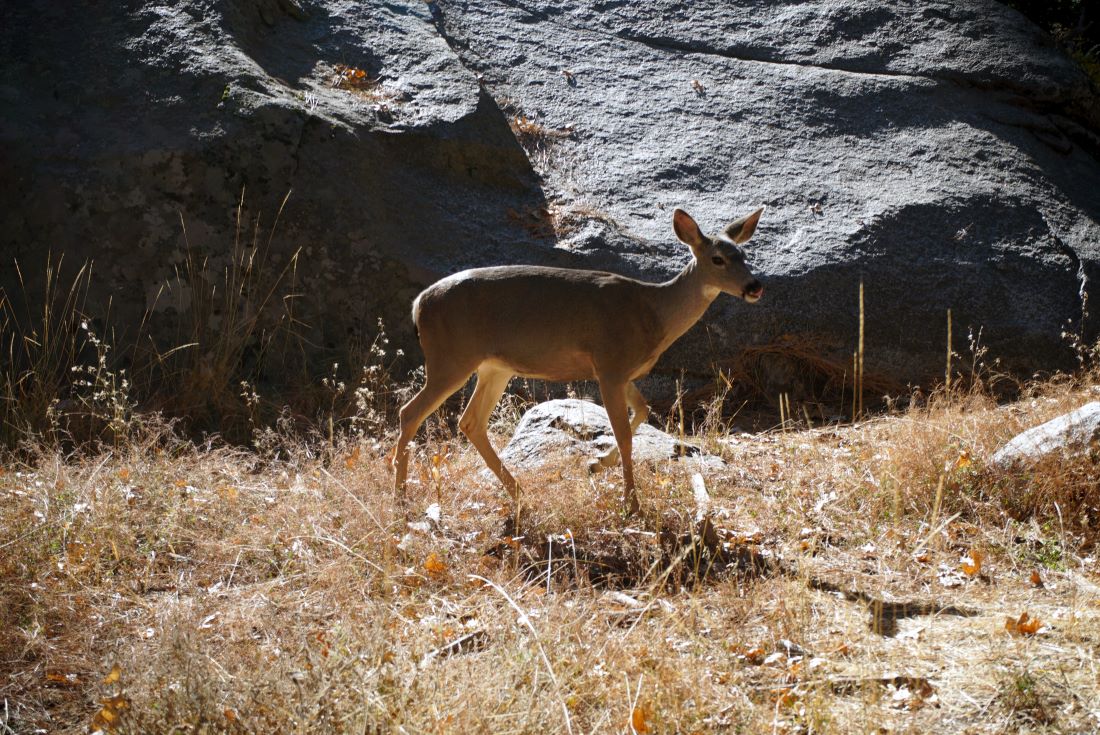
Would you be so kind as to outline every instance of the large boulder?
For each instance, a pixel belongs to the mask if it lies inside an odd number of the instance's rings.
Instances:
[[[177,336],[176,321],[187,327],[195,289],[219,287],[236,251],[258,246],[267,260],[261,286],[272,286],[300,247],[296,271],[283,275],[274,310],[291,305],[308,349],[336,355],[371,341],[380,315],[410,336],[409,303],[423,284],[467,264],[541,258],[524,248],[553,246],[530,234],[507,213],[539,206],[543,198],[524,151],[516,141],[501,110],[436,30],[426,4],[274,0],[148,0],[73,8],[58,3],[18,3],[6,8],[0,34],[0,261],[0,284],[18,295],[21,280],[37,299],[49,253],[64,253],[71,272],[83,261],[95,259],[88,309],[100,317],[111,294],[116,325],[137,327],[147,309],[153,314],[152,331],[163,343]],[[188,272],[188,255],[194,263],[206,262],[203,274]],[[246,293],[243,300],[258,302],[264,293]]]
[[[65,254],[69,265],[95,258],[88,310],[111,308],[119,326],[146,324],[162,342],[188,341],[191,303],[188,252],[216,278],[232,260],[235,242],[266,247],[277,211],[268,269],[278,275],[299,247],[303,254],[275,311],[290,303],[305,348],[328,358],[365,343],[380,315],[407,346],[414,341],[407,306],[418,289],[438,276],[477,264],[536,263],[612,269],[653,280],[671,276],[688,258],[668,227],[672,207],[685,206],[709,231],[763,203],[769,208],[751,245],[752,263],[769,290],[753,308],[726,296],[658,365],[658,371],[708,371],[706,362],[794,335],[846,357],[855,346],[858,282],[866,284],[867,370],[910,381],[942,373],[946,309],[953,308],[957,334],[971,324],[1009,368],[1028,371],[1065,365],[1069,355],[1058,337],[1068,319],[1094,337],[1097,319],[1081,324],[1100,258],[1100,172],[1094,103],[1084,75],[1020,15],[991,0],[883,4],[865,1],[635,3],[573,0],[453,0],[347,3],[334,0],[141,0],[75,8],[51,3],[13,4],[0,31],[0,286],[39,298],[48,252]],[[244,235],[234,220],[243,191]]]
[[[668,231],[672,208],[683,205],[711,230],[763,203],[769,207],[748,250],[768,290],[761,304],[750,306],[722,297],[690,336],[675,347],[659,368],[704,367],[701,357],[801,334],[850,356],[856,342],[859,281],[865,282],[867,368],[907,381],[943,373],[947,310],[952,308],[956,335],[983,328],[981,340],[1010,367],[1023,371],[1071,364],[1060,334],[1068,321],[1080,330],[1085,294],[1094,293],[1100,249],[1100,176],[1095,101],[1083,73],[1020,15],[997,2],[814,0],[800,3],[540,0],[438,1],[443,28],[465,62],[480,73],[496,98],[510,100],[517,113],[555,134],[538,170],[564,224],[561,245],[602,265],[655,277],[670,275],[688,256]],[[572,224],[571,217],[591,220],[595,211],[602,227]],[[1084,329],[1096,336],[1096,313]]]

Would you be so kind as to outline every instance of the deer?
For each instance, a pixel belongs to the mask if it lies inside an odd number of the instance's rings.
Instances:
[[[646,376],[662,353],[701,318],[712,302],[723,292],[756,304],[765,290],[746,264],[742,246],[753,234],[764,208],[760,208],[726,226],[719,236],[706,236],[688,213],[678,207],[671,216],[674,235],[690,249],[692,257],[680,273],[667,282],[651,283],[608,272],[526,265],[472,268],[443,278],[421,292],[412,303],[412,315],[425,359],[425,385],[400,410],[400,432],[390,460],[395,473],[394,496],[404,508],[409,444],[424,421],[476,373],[476,386],[457,424],[519,508],[520,486],[492,447],[487,430],[490,416],[513,376],[557,382],[596,380],[616,444],[589,467],[611,467],[621,458],[624,484],[623,501],[628,518],[640,511],[633,473],[632,435],[648,417],[651,408],[633,381]]]

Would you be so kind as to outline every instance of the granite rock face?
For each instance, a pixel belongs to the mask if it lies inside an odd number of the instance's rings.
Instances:
[[[995,2],[880,3],[820,0],[793,3],[516,1],[470,2],[440,0],[444,28],[466,63],[485,76],[487,86],[548,129],[571,131],[545,168],[546,188],[561,209],[597,210],[615,227],[579,229],[560,244],[606,265],[651,274],[669,274],[686,256],[668,231],[673,207],[684,206],[710,231],[761,204],[769,206],[748,251],[767,289],[764,301],[753,307],[722,297],[708,314],[709,340],[701,328],[672,350],[666,365],[696,365],[704,352],[770,341],[784,333],[815,335],[851,353],[855,343],[858,282],[866,283],[867,355],[872,368],[909,381],[941,372],[948,308],[952,308],[956,335],[973,325],[994,353],[1022,371],[1064,363],[1068,355],[1058,336],[1067,319],[1081,323],[1083,295],[1094,292],[1100,248],[1100,186],[1095,103],[1079,70],[1047,43],[1025,18]],[[1096,334],[1095,314],[1086,331]]]
[[[1067,321],[1094,339],[1098,317],[1083,314],[1083,300],[1095,294],[1100,256],[1100,116],[1084,75],[1020,15],[991,0],[880,3],[858,0],[627,3],[613,0],[406,0],[356,3],[341,0],[141,0],[73,10],[42,1],[12,6],[0,31],[0,286],[18,291],[17,258],[33,301],[49,253],[64,253],[68,266],[95,259],[90,302],[111,303],[115,321],[136,326],[147,311],[168,344],[188,317],[190,283],[179,277],[189,252],[207,258],[213,275],[230,263],[235,242],[268,244],[271,273],[280,273],[301,248],[297,266],[285,280],[310,350],[328,358],[369,340],[380,315],[406,347],[414,343],[407,307],[417,291],[440,275],[477,265],[532,263],[615,270],[651,280],[670,277],[688,257],[669,229],[672,208],[684,206],[709,232],[762,204],[769,207],[750,246],[751,263],[768,290],[752,308],[727,295],[658,363],[658,370],[708,373],[708,361],[797,334],[850,359],[856,336],[858,283],[866,286],[867,369],[907,382],[942,374],[946,309],[953,309],[957,336],[971,325],[1008,368],[1024,372],[1067,365],[1070,355],[1059,336]],[[365,72],[361,83],[343,84],[338,64]],[[238,239],[236,213],[243,194],[243,235]]]
[[[63,253],[70,268],[94,258],[92,301],[101,305],[113,294],[115,321],[136,327],[146,310],[169,339],[176,321],[186,324],[194,290],[208,285],[181,277],[189,253],[208,261],[206,280],[216,282],[231,263],[236,242],[266,251],[268,282],[274,282],[300,248],[297,267],[281,281],[314,351],[338,354],[373,337],[378,316],[411,334],[408,305],[425,281],[483,259],[484,248],[507,248],[508,258],[521,258],[534,240],[506,213],[539,205],[543,197],[529,163],[496,103],[437,32],[425,3],[294,2],[287,0],[182,0],[99,4],[80,12],[48,2],[12,5],[0,34],[0,156],[2,285],[18,291],[13,260],[17,258],[31,289],[37,289],[49,253]],[[338,64],[364,72],[345,85]],[[241,235],[236,215],[243,198]]]

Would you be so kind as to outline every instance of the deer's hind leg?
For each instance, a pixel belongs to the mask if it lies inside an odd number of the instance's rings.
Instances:
[[[463,386],[473,371],[472,368],[449,366],[435,365],[428,366],[425,384],[421,390],[400,409],[400,434],[392,456],[392,463],[395,470],[394,493],[399,502],[404,506],[408,459],[407,446],[425,419],[430,415],[450,396]]]
[[[478,451],[487,465],[500,480],[514,501],[518,501],[518,483],[503,464],[490,442],[487,432],[487,425],[493,410],[499,401],[512,375],[508,370],[483,366],[478,369],[476,387],[459,421],[459,427]]]

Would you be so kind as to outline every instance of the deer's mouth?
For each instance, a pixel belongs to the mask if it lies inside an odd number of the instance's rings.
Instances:
[[[746,287],[742,293],[742,299],[749,303],[754,303],[758,301],[762,298],[764,291],[763,287],[758,281]]]

